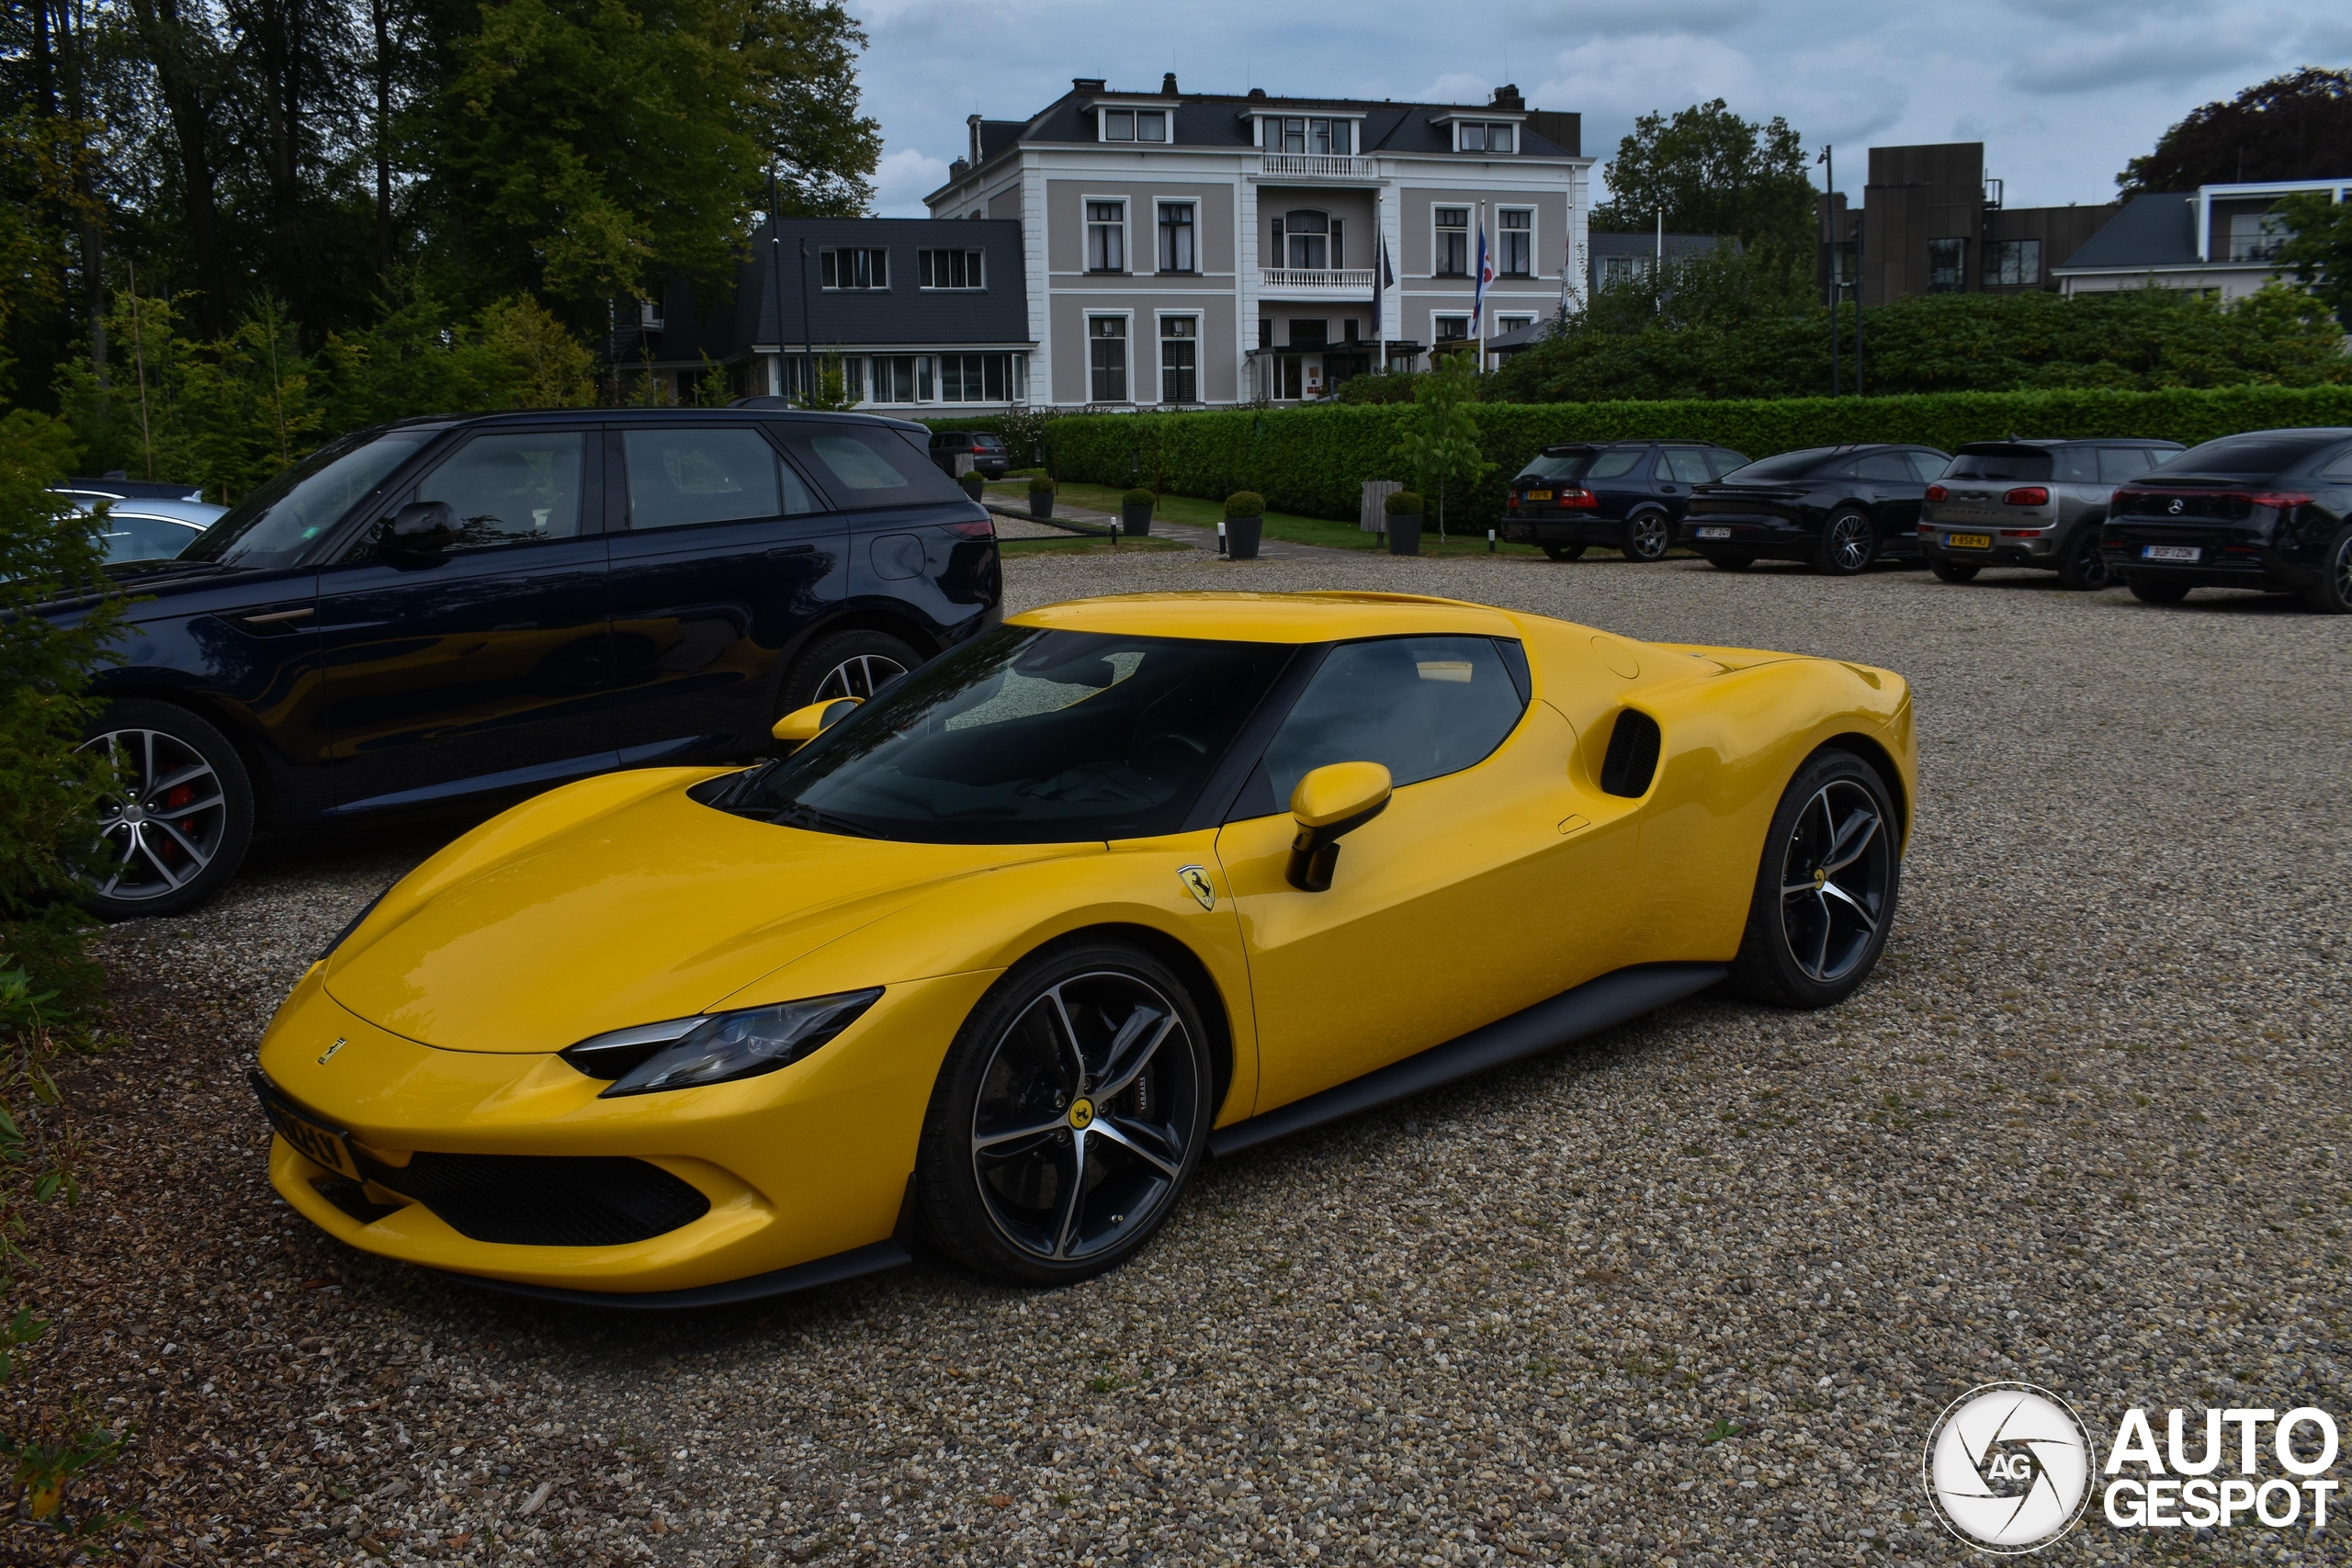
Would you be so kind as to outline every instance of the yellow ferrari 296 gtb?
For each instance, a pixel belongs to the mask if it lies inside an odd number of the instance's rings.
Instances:
[[[710,1303],[790,1291],[905,1261],[918,1236],[990,1275],[1043,1284],[1086,1278],[1128,1258],[1161,1225],[1201,1161],[1555,1046],[1722,981],[1768,1004],[1815,1008],[1844,998],[1873,968],[1892,922],[1917,776],[1911,703],[1900,676],[1825,658],[1634,641],[1553,619],[1429,597],[1335,592],[1156,594],[1069,603],[1022,615],[877,692],[789,715],[775,727],[789,754],[749,768],[621,772],[545,793],[468,833],[386,891],[306,974],[268,1029],[254,1078],[272,1122],[275,1188],[310,1220],[355,1247],[529,1293],[641,1306]]]

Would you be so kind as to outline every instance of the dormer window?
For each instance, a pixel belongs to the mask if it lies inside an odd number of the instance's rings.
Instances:
[[[1508,122],[1457,121],[1457,151],[1467,152],[1488,152],[1510,153],[1515,150],[1515,126]]]
[[[1125,109],[1106,108],[1102,110],[1102,140],[1108,141],[1164,143],[1167,140],[1167,113],[1162,110]]]
[[[1347,156],[1352,153],[1353,122],[1350,119],[1298,116],[1263,116],[1260,118],[1261,147],[1264,152]]]

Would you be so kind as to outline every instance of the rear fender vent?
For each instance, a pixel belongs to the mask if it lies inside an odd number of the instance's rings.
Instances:
[[[1639,797],[1647,792],[1658,762],[1662,735],[1656,720],[1641,711],[1626,707],[1619,712],[1610,736],[1600,774],[1600,786],[1605,793],[1626,797]]]

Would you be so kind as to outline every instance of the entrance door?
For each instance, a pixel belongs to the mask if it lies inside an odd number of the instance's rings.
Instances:
[[[1551,705],[1527,702],[1518,646],[1481,637],[1387,638],[1334,648],[1277,735],[1216,845],[1243,922],[1261,1045],[1259,1114],[1444,1042],[1618,966],[1634,897],[1634,804],[1583,789],[1570,774],[1575,731]],[[1381,761],[1396,785],[1385,812],[1342,840],[1332,886],[1321,894],[1294,890],[1283,878],[1294,826],[1283,807],[1298,779],[1312,768],[1346,760]]]
[[[424,477],[403,500],[448,502],[462,523],[458,545],[427,556],[385,554],[379,531],[320,574],[319,615],[337,815],[419,803],[488,790],[548,784],[615,765],[603,707],[611,681],[605,539],[593,522],[594,429],[576,427],[488,430],[470,438]]]

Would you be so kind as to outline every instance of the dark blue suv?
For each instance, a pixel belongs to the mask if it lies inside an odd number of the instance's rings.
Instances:
[[[1504,540],[1539,545],[1555,561],[1577,560],[1591,544],[1617,549],[1630,561],[1655,561],[1668,553],[1693,489],[1743,466],[1747,459],[1738,452],[1701,443],[1626,441],[1609,443],[1569,443],[1546,447],[1511,480],[1501,534]]]
[[[111,917],[174,912],[210,897],[232,874],[253,833],[519,795],[615,767],[728,761],[764,750],[775,717],[823,696],[859,695],[1001,619],[1000,561],[989,515],[930,460],[923,426],[867,416],[737,408],[532,413],[414,421],[362,431],[334,442],[232,508],[176,558],[109,568],[133,604],[128,631],[94,686],[108,702],[90,741],[113,752],[123,785],[100,821],[110,863],[90,901]]]

